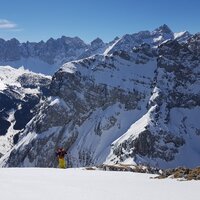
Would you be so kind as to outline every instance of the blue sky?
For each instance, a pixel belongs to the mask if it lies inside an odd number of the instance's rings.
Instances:
[[[22,41],[38,41],[43,40],[45,41],[51,37],[56,38],[60,37],[63,35],[73,37],[78,36],[86,42],[88,43],[97,37],[101,38],[106,42],[110,41],[117,36],[121,36],[127,33],[133,33],[142,30],[152,30],[163,24],[166,24],[175,32],[187,30],[193,33],[200,32],[200,1],[198,0],[0,0],[0,5],[1,9],[0,16],[0,38],[9,39],[14,37]]]

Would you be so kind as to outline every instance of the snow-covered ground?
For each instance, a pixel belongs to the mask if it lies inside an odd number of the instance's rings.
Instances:
[[[68,169],[64,170],[60,169],[30,168],[0,168],[0,195],[1,199],[12,200],[56,200],[61,199],[72,200],[126,200],[130,199],[137,200],[187,200],[185,199],[196,200],[199,198],[199,193],[200,181],[179,181],[172,179],[164,179],[160,180],[156,179],[152,179],[155,175],[126,172],[116,172],[94,171],[90,171],[79,169]]]

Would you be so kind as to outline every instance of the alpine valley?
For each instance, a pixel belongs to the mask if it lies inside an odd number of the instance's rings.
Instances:
[[[56,40],[51,38],[46,42],[33,43],[29,42],[21,43],[15,39],[7,40],[0,39],[0,91],[0,167],[57,167],[55,152],[58,147],[64,147],[67,151],[67,165],[73,167],[94,166],[105,164],[112,165],[116,164],[143,165],[161,168],[165,168],[182,166],[193,167],[200,165],[200,50],[200,33],[192,35],[188,32],[173,33],[167,25],[163,25],[153,31],[143,31],[132,34],[128,34],[107,43],[98,38],[91,42],[91,44],[86,44],[79,38],[62,37]]]

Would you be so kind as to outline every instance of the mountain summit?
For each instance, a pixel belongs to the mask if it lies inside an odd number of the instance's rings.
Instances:
[[[168,168],[180,166],[194,167],[200,165],[199,148],[200,126],[198,119],[200,111],[200,81],[199,74],[200,68],[199,35],[190,36],[185,40],[179,40],[184,33],[175,36],[169,32],[167,27],[163,26],[155,31],[144,31],[133,34],[127,34],[107,44],[98,39],[93,42],[95,50],[91,46],[82,54],[84,58],[64,63],[49,81],[49,77],[37,76],[33,74],[20,75],[15,78],[18,87],[10,85],[5,77],[9,77],[8,71],[4,69],[3,83],[0,87],[1,94],[11,102],[5,110],[2,106],[1,117],[7,123],[3,137],[10,142],[8,147],[1,149],[2,158],[0,160],[0,166],[15,167],[56,167],[55,148],[62,146],[68,151],[67,156],[68,166],[76,167],[106,164],[124,164],[145,165],[162,168]],[[25,122],[16,129],[12,127],[22,112],[31,113],[31,117],[18,122]],[[54,55],[61,50],[52,48],[58,41],[51,40],[45,45],[49,46],[48,50]],[[84,44],[79,40],[82,49]],[[15,142],[11,141],[16,134]],[[70,40],[70,45],[75,43]],[[35,105],[31,102],[35,99]],[[11,133],[13,129],[18,131]]]
[[[173,33],[169,27],[165,24],[159,27],[160,28],[155,29],[155,32],[164,33],[169,34],[173,34]]]
[[[86,58],[93,55],[98,54],[106,54],[120,49],[123,50],[127,50],[133,48],[138,45],[145,43],[149,44],[153,46],[157,46],[161,44],[161,43],[170,39],[175,39],[175,37],[179,36],[179,41],[184,42],[192,36],[189,34],[182,35],[177,33],[173,33],[168,26],[164,24],[158,28],[151,32],[149,31],[142,31],[138,33],[131,34],[127,34],[116,40],[116,39],[108,43],[104,43],[100,38],[97,38],[89,44],[84,43],[79,37],[70,37],[62,36],[61,38],[55,39],[51,38],[45,42],[43,41],[37,43],[33,42],[20,43],[17,39],[13,38],[13,39],[6,41],[0,38],[0,47],[1,51],[0,56],[0,65],[4,66],[6,65],[10,65],[17,68],[23,66],[28,69],[34,72],[41,73],[49,75],[53,75],[59,68],[63,64],[70,61]]]

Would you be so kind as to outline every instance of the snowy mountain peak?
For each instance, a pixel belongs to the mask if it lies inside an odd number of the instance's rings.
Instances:
[[[115,51],[119,51],[123,50],[131,52],[133,48],[134,48],[145,43],[146,43],[153,47],[157,48],[159,45],[168,40],[173,40],[174,38],[174,34],[169,27],[165,24],[163,25],[151,32],[149,31],[141,31],[137,33],[131,34],[126,34],[120,39],[111,46],[113,47],[109,47],[109,51],[107,50],[105,51],[109,54],[113,53]]]
[[[163,25],[157,28],[156,28],[154,32],[156,32],[168,34],[173,34],[172,30],[165,24],[163,24]]]
[[[188,39],[190,39],[192,37],[192,33],[191,35],[188,31],[184,31],[182,32],[174,33],[174,39],[176,40],[180,43],[186,43]]]
[[[77,37],[70,37],[62,36],[62,37],[57,39],[57,41],[61,40],[62,41],[67,45],[75,45],[76,46],[77,44],[77,47],[86,47],[86,45],[83,40],[76,36]]]
[[[105,43],[101,40],[103,39],[97,38],[91,42],[91,47],[93,48],[102,47],[104,44]]]

